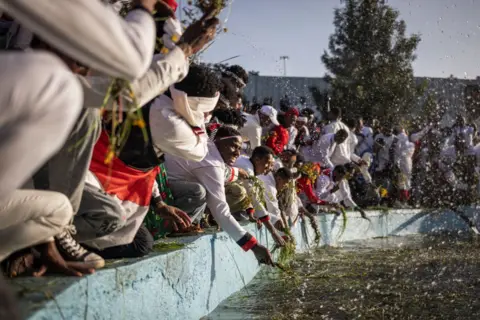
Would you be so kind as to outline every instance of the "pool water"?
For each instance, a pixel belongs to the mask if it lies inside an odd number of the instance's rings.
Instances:
[[[218,320],[270,319],[274,320],[293,319],[303,320],[316,319],[480,319],[480,239],[468,236],[456,236],[414,236],[382,238],[344,243],[340,248],[319,248],[308,254],[298,255],[292,263],[291,272],[282,272],[265,267],[248,286],[222,303],[205,319]]]

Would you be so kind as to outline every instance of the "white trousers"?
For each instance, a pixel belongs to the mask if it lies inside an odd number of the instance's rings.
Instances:
[[[65,226],[69,224],[73,216],[73,211],[70,202],[66,196],[57,192],[34,190],[15,190],[6,198],[0,200],[0,262],[14,252],[25,248],[52,240],[52,237],[60,233],[64,230]]]
[[[70,72],[62,61],[50,54],[42,52],[24,52],[13,51],[0,53],[0,200],[18,188],[46,161],[63,145],[80,112],[83,102],[83,95],[81,86],[75,76]]]

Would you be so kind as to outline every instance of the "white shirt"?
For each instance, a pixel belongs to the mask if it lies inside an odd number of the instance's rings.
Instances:
[[[356,155],[355,151],[358,144],[358,139],[354,132],[349,130],[348,132],[349,136],[347,140],[348,141],[350,142],[347,149],[351,157],[350,156],[351,161],[357,162],[361,160],[361,158],[357,155]]]
[[[260,219],[270,215],[269,212],[262,202],[260,197],[262,196],[265,198],[265,202],[267,202],[267,195],[258,195],[254,187],[253,183],[249,180],[242,180],[242,184],[245,188],[247,192],[250,197],[255,210],[255,216]],[[244,156],[240,156],[235,162],[234,166],[245,170],[251,176],[255,176],[254,169],[253,165],[248,157]],[[261,184],[263,181],[259,179]]]
[[[132,10],[124,20],[114,9],[98,0],[66,1],[55,1],[54,5],[49,1],[15,0],[0,0],[0,10],[8,13],[29,30],[33,30],[43,39],[62,52],[86,65],[107,75],[131,81],[140,77],[144,74],[151,62],[155,45],[156,29],[154,21],[150,13],[140,10]]]
[[[269,211],[272,222],[274,224],[281,219],[281,211],[279,206],[278,197],[278,191],[276,188],[276,184],[274,176],[271,172],[267,175],[259,175],[258,178],[264,183],[266,194],[265,198],[266,204],[266,209]],[[295,195],[295,199],[291,207],[286,209],[285,215],[293,222],[296,220],[299,211],[299,207],[302,207],[300,199]],[[276,162],[277,168],[275,171],[284,166],[281,162]]]
[[[265,175],[259,175],[258,177],[264,184],[266,194],[265,195],[266,208],[270,214],[270,216],[272,219],[274,215],[277,220],[281,219],[281,213],[278,202],[277,197],[277,191],[276,186],[275,179],[272,173]]]
[[[285,149],[287,150],[291,150],[296,149],[295,142],[296,136],[297,138],[298,131],[296,127],[292,125],[291,127],[287,128],[287,130],[289,134],[289,139]]]
[[[431,128],[430,126],[426,126],[426,127],[419,131],[414,133],[412,133],[410,138],[412,142],[416,142],[424,138]]]
[[[415,151],[415,144],[409,141],[408,136],[403,132],[397,135],[398,141],[395,152],[395,160],[401,172],[409,176],[412,171],[412,158]]]
[[[331,161],[334,166],[339,165],[343,165],[352,162],[352,161],[357,162],[359,161],[359,157],[354,154],[354,149],[351,148],[352,143],[353,135],[348,127],[343,122],[339,121],[334,121],[324,127],[324,134],[330,134],[335,133],[342,129],[343,129],[349,134],[346,140],[342,143],[337,145],[334,152],[331,157]]]
[[[252,151],[257,147],[261,145],[262,133],[262,128],[260,124],[260,120],[257,113],[253,115],[246,113],[242,113],[246,120],[245,126],[239,130],[241,134],[249,139],[250,147]]]
[[[174,111],[172,98],[162,95],[154,100],[151,106],[150,113],[150,129],[152,137],[152,141],[156,152],[160,156],[164,153],[195,161],[201,161],[207,155],[208,149],[207,145],[208,137],[203,127],[203,133],[195,134],[190,125]],[[225,175],[225,171],[223,171],[223,176]]]
[[[331,158],[335,150],[337,145],[334,140],[335,136],[334,132],[329,134],[325,134],[318,139],[312,146],[310,154],[310,160],[313,162],[319,162],[323,168],[333,168],[334,164],[332,163]]]
[[[231,215],[230,209],[227,203],[225,193],[225,164],[218,150],[213,142],[208,142],[208,155],[201,161],[197,162],[170,155],[165,155],[165,165],[170,179],[175,180],[197,182],[201,184],[207,191],[207,205],[218,224],[224,230],[237,242],[247,233]]]
[[[349,185],[347,180],[345,179],[339,182],[339,190],[333,193],[329,192],[338,184],[333,181],[332,174],[328,175],[321,174],[323,175],[319,176],[316,182],[316,193],[318,198],[329,203],[335,203],[337,204],[343,201],[346,207],[351,208],[357,207],[356,203],[352,199]]]
[[[188,74],[188,61],[181,49],[175,48],[166,55],[162,54],[154,55],[152,63],[146,73],[140,78],[132,82],[131,86],[137,100],[138,107],[141,107],[156,97],[164,93],[169,87],[169,86],[182,80]],[[106,76],[96,75],[97,76],[79,77],[83,88],[84,96],[84,108],[100,108],[103,106],[105,97],[111,84],[112,78]],[[111,110],[112,103],[105,105],[106,110]]]
[[[361,135],[363,135],[363,137],[357,134],[358,142],[356,149],[356,154],[358,155],[362,155],[367,151],[372,150],[373,146],[373,132],[372,128],[365,126],[360,130]]]

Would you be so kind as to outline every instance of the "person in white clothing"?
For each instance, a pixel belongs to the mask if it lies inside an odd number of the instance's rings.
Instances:
[[[97,0],[73,1],[61,1],[53,5],[49,2],[32,2],[28,0],[0,0],[0,9],[6,12],[14,18],[23,26],[33,31],[43,39],[57,49],[85,65],[113,77],[118,77],[130,81],[137,79],[144,74],[151,62],[155,44],[155,24],[151,14],[155,10],[156,0],[135,0],[134,10],[129,13],[125,19],[121,18],[109,5]]]
[[[399,190],[399,201],[402,203],[407,203],[410,199],[411,180],[412,172],[412,161],[413,155],[415,151],[415,144],[409,141],[408,136],[403,128],[402,128],[397,136],[398,141],[395,152],[395,163],[399,170],[399,174],[397,178],[397,187]]]
[[[78,115],[82,104],[82,93],[80,85],[74,76],[59,59],[47,53],[24,52],[8,52],[0,54],[1,91],[0,96],[0,104],[3,112],[0,118],[3,134],[0,143],[0,178],[2,182],[0,189],[0,242],[6,247],[2,247],[2,259],[16,250],[22,249],[43,243],[42,264],[47,263],[49,267],[60,266],[62,271],[79,276],[79,272],[66,271],[66,263],[58,251],[55,242],[51,241],[52,237],[69,223],[64,221],[72,216],[71,205],[65,205],[65,197],[55,193],[45,193],[33,190],[17,190],[21,185],[51,156],[62,146]],[[45,267],[37,275],[45,273]],[[88,273],[90,269],[85,267],[84,272]],[[20,93],[21,88],[29,88]],[[48,207],[45,203],[52,203]],[[36,230],[34,234],[29,231]]]
[[[277,117],[277,110],[271,106],[265,105],[254,114],[245,113],[246,122],[244,126],[240,131],[241,135],[249,139],[248,140],[250,145],[250,151],[253,151],[254,149],[262,144],[262,134],[263,128],[268,127],[273,124],[273,125],[278,126],[279,124]],[[248,152],[249,155],[252,152]]]
[[[255,211],[255,217],[266,226],[276,243],[282,246],[286,243],[285,242],[275,229],[274,225],[277,221],[276,216],[271,215],[269,211],[266,208],[266,197],[268,196],[263,189],[265,189],[264,183],[257,176],[268,174],[272,169],[274,160],[273,157],[273,152],[269,147],[261,146],[254,149],[251,157],[241,156],[235,162],[234,166],[246,170],[251,179],[243,180],[243,184],[251,198]],[[254,183],[253,179],[258,179],[258,181]]]
[[[286,228],[294,226],[298,218],[299,212],[303,212],[305,211],[301,202],[296,192],[294,175],[289,168],[284,167],[275,171],[274,176],[275,181],[275,185],[277,192],[277,198],[279,210],[287,220],[283,222],[287,224]]]
[[[252,250],[260,263],[272,264],[272,258],[268,250],[259,244],[253,236],[244,230],[232,216],[226,200],[225,189],[225,166],[234,164],[240,153],[242,142],[239,132],[230,127],[222,127],[218,129],[213,142],[208,143],[208,154],[202,161],[197,162],[170,155],[166,155],[166,166],[171,180],[183,180],[199,182],[204,186],[207,192],[207,204],[213,216],[217,222],[245,251]]]
[[[357,155],[359,156],[363,156],[363,154],[367,152],[372,153],[373,151],[373,129],[370,127],[364,125],[364,121],[362,117],[357,119],[357,124],[355,129],[355,133],[358,139],[358,143],[355,150]]]
[[[447,145],[454,145],[457,139],[461,139],[465,140],[465,153],[471,153],[473,146],[473,137],[475,132],[474,128],[466,124],[466,121],[464,117],[458,114],[456,122],[452,129],[454,130],[452,134],[447,141]]]
[[[265,189],[265,195],[264,195],[266,206],[265,204],[265,209],[269,211],[270,217],[273,221],[274,225],[277,230],[283,230],[283,226],[282,222],[281,213],[278,202],[277,197],[277,190],[275,182],[274,173],[270,172],[265,175],[259,175],[258,179],[262,181]]]
[[[357,206],[357,205],[352,198],[349,185],[347,180],[349,172],[345,166],[339,165],[332,170],[323,171],[321,175],[318,177],[315,185],[317,197],[326,202],[339,205],[343,204],[346,207],[359,212],[364,219],[368,219],[364,210]]]
[[[27,272],[36,276],[42,276],[50,268],[68,275],[78,276],[94,272],[90,267],[83,264],[72,264],[65,261],[57,249],[54,237],[61,233],[70,222],[73,215],[72,207],[67,197],[56,192],[33,190],[16,190],[6,198],[0,200],[0,263],[5,260],[6,272],[9,277],[15,277]],[[35,247],[36,251],[40,253],[40,260],[37,259],[30,247]],[[38,260],[42,266],[38,269],[33,268]]]
[[[284,116],[285,118],[284,123],[289,135],[289,139],[287,144],[286,149],[294,149],[296,148],[295,143],[298,132],[298,130],[296,127],[296,122],[299,116],[299,112],[297,108],[290,108],[287,111]]]
[[[352,162],[358,163],[362,161],[354,152],[351,147],[353,143],[352,140],[354,136],[349,127],[341,121],[342,114],[340,109],[333,107],[329,113],[329,117],[330,123],[323,128],[323,134],[331,134],[343,129],[348,133],[345,143],[339,144],[336,146],[334,151],[331,157],[331,161],[333,165],[343,165]]]
[[[333,162],[332,158],[338,146],[348,143],[348,131],[341,129],[334,133],[330,133],[322,135],[319,140],[315,141],[312,146],[309,158],[312,162],[317,162],[321,164],[322,168],[332,168],[335,166]]]
[[[310,134],[307,126],[308,120],[308,118],[304,116],[301,116],[297,118],[296,126],[297,130],[297,135],[295,141],[295,146],[297,150],[304,154],[306,149],[310,147],[308,145],[310,138]]]
[[[59,76],[59,80],[61,77],[61,68],[64,68],[64,64],[59,63],[57,67],[51,65],[47,59],[43,58],[43,67],[47,68],[49,67],[52,69],[45,71],[38,71],[34,73],[39,74],[43,74],[47,75],[49,81],[60,90],[62,90],[62,94],[57,94],[57,96],[61,98],[70,94],[71,101],[64,101],[58,105],[54,103],[54,100],[49,101],[45,101],[45,103],[49,103],[51,107],[61,106],[55,112],[55,116],[49,115],[45,112],[40,116],[31,118],[33,119],[35,124],[31,126],[31,129],[35,129],[35,127],[39,125],[43,125],[43,122],[38,119],[43,119],[53,121],[49,126],[49,129],[53,129],[58,123],[58,127],[71,126],[72,121],[77,117],[65,116],[67,112],[74,112],[78,115],[78,109],[75,108],[77,101],[81,104],[82,102],[81,95],[79,96],[72,95],[72,92],[68,86],[64,86],[56,84],[50,80],[54,77],[50,74],[55,71]],[[135,35],[140,38],[132,40],[140,40],[140,43],[137,43],[135,49],[144,50],[149,53],[146,55],[147,67],[150,62],[151,56],[153,53],[153,48],[152,41],[147,41],[141,36],[148,36],[148,31],[146,32],[141,31],[141,29],[146,27],[148,30],[149,22],[153,23],[153,19],[144,13],[138,11],[139,10],[133,10],[126,19],[132,23],[129,27],[128,22],[124,23],[127,30],[131,26],[138,31]],[[103,67],[98,64],[98,60],[91,63],[95,66],[100,70],[104,71],[108,75],[117,76],[119,75],[125,78],[134,80],[133,74],[139,70],[127,69],[130,67],[135,68],[134,64],[138,61],[131,57],[127,57],[123,51],[122,56],[128,58],[130,63],[123,63],[119,66],[115,66],[124,69],[122,70],[115,69],[113,65],[112,55],[108,55],[108,58],[104,61],[106,65],[103,66]],[[70,248],[63,251],[70,253],[71,252],[75,252],[79,259],[77,259],[79,263],[87,257],[97,256],[93,254],[90,254],[85,250],[78,245],[71,237],[69,230],[65,230],[59,234],[61,235],[57,235],[57,245],[60,245],[59,249],[61,249],[62,244]],[[10,3],[9,1],[0,2],[0,6],[7,5],[7,11],[13,11],[13,15],[18,18],[19,21],[24,21],[24,15],[33,14],[34,16],[37,14],[45,14],[45,12],[36,11],[40,6],[34,6],[34,8],[26,8],[28,4],[18,1],[14,3]],[[37,134],[33,135],[29,140],[29,146],[32,142],[37,137],[42,137],[42,141],[49,144],[50,148],[58,148],[56,141],[61,139],[65,140],[65,135],[62,134],[62,132],[68,133],[69,129],[68,127],[67,130],[52,130],[52,132],[55,132],[55,137],[46,137],[45,133],[41,134]],[[35,165],[35,161],[30,160],[34,158],[40,161],[43,159],[43,151],[49,151],[49,147],[44,150],[32,149],[30,145],[29,149],[36,153],[35,157],[26,157],[26,153],[23,153],[22,157],[16,157],[16,161],[15,164],[22,169],[23,174],[31,174],[30,170],[28,165],[22,167],[22,166],[18,164],[18,159],[23,158],[29,158],[31,163]],[[73,185],[64,183],[62,187],[67,185],[67,189],[73,186],[75,190],[64,190],[66,194],[72,192],[76,194],[81,195],[82,190],[81,185],[77,184]],[[41,29],[48,24],[43,24],[39,28],[35,28],[35,31],[42,35],[45,39],[51,39],[49,32],[53,32],[54,29],[46,30]],[[88,58],[92,58],[92,61],[102,55],[106,55],[105,51],[101,51],[97,52],[96,51],[92,51],[91,47],[86,47],[89,53]],[[86,61],[81,58],[82,52],[85,47],[82,48],[83,42],[77,51],[70,51],[73,56],[78,59],[82,61]],[[46,92],[44,83],[42,83],[38,78],[30,77],[31,73],[34,69],[30,66],[28,78],[34,80],[38,81],[38,85]],[[71,60],[71,64],[67,62],[67,65],[72,68],[73,67],[80,69],[82,69],[81,65],[75,61]],[[28,69],[29,63],[11,63],[14,61],[10,61],[7,65],[16,66],[21,65]],[[94,263],[94,267],[99,267],[103,266],[103,260],[98,257]],[[33,101],[29,102],[29,108],[42,101],[43,100],[38,98]],[[152,76],[147,77],[145,83],[146,85],[151,84],[147,81],[150,80],[159,73],[156,69],[157,73]],[[13,76],[8,76],[3,79],[7,79],[10,83],[15,84]],[[16,52],[11,55],[17,57],[26,56],[26,55]],[[98,108],[104,104],[98,99],[95,107]],[[59,32],[62,33],[64,31],[73,31],[68,28],[63,28],[66,26],[61,26],[62,30]],[[93,34],[93,37],[97,36],[100,30],[96,29]],[[122,21],[117,18],[112,21],[110,25],[114,24],[118,21]],[[27,134],[31,131],[27,130],[21,130],[22,134]],[[29,59],[33,61],[35,60],[35,56],[33,56],[33,52],[28,55],[33,57]],[[86,37],[81,37],[80,42],[83,40],[90,39],[87,35]],[[34,143],[37,148],[42,146],[42,143]],[[15,183],[22,183],[24,179],[18,179]],[[27,211],[19,207],[17,211],[24,212]],[[145,3],[149,2],[153,7],[154,1],[144,1]],[[76,157],[77,152],[71,152],[69,149],[69,153],[74,155]],[[99,3],[90,1],[94,7]],[[79,12],[74,10],[70,12],[72,12],[77,16]],[[72,74],[72,76],[72,83],[77,83]],[[16,129],[20,128],[19,123],[15,123]],[[86,133],[88,139],[84,139],[87,141],[94,140],[89,137]],[[16,68],[17,74],[21,74],[20,69]],[[62,58],[66,57],[63,53],[58,55]],[[115,50],[116,46],[109,46],[109,48]],[[9,212],[4,212],[5,215],[14,214]],[[89,164],[85,162],[83,167],[85,168]],[[93,14],[100,13],[93,9]],[[55,117],[62,118],[55,122]],[[62,5],[55,6],[56,10],[60,6],[61,10]],[[180,64],[185,65],[185,60],[183,57],[183,62]],[[48,21],[54,21],[54,23],[58,23],[56,19]],[[2,72],[3,76],[9,73],[7,72]],[[165,74],[164,70],[160,69],[160,73],[164,73]],[[9,170],[9,175],[12,175],[12,170]],[[145,11],[145,8],[142,7],[140,11]],[[89,151],[85,153],[87,159]],[[78,39],[76,34],[72,37]],[[101,21],[101,19],[96,19],[96,22]],[[52,37],[58,36],[59,33],[57,33]],[[3,141],[8,143],[8,138]],[[72,148],[69,144],[66,148]],[[22,7],[18,12],[15,10]],[[92,13],[92,12],[86,12],[87,15]],[[78,133],[75,128],[74,134]],[[68,12],[64,12],[62,13],[68,15]],[[76,6],[74,5],[68,7],[71,8]],[[22,81],[23,86],[26,80]],[[85,3],[86,7],[88,7],[88,3]],[[120,41],[120,45],[125,44]],[[168,76],[164,79],[168,81]],[[35,89],[31,91],[35,94]],[[15,137],[20,142],[19,137]],[[69,168],[70,168],[70,164],[66,164]],[[81,176],[75,174],[74,177]],[[53,185],[51,189],[56,189]],[[20,109],[17,105],[17,110],[21,110]],[[32,9],[34,11],[29,11],[28,9]],[[71,39],[62,39],[68,41]],[[7,88],[6,85],[1,88]],[[158,90],[158,88],[154,88],[153,90]],[[65,175],[62,175],[62,178],[65,178]],[[30,40],[34,37],[29,37]],[[8,154],[13,155],[13,152]],[[66,175],[70,177],[69,173]],[[132,22],[131,20],[137,20]],[[51,42],[55,44],[55,41]],[[38,53],[36,56],[40,56]],[[28,119],[26,116],[24,119]],[[75,136],[75,139],[79,138]],[[77,201],[75,205],[78,205]],[[72,264],[71,260],[69,263]],[[103,100],[103,95],[101,99]],[[74,165],[75,169],[77,167]],[[4,184],[5,186],[9,184]],[[75,208],[76,213],[77,208]],[[32,89],[32,86],[29,87]],[[147,19],[143,18],[147,17]],[[118,53],[118,51],[114,53]],[[3,58],[7,56],[3,56]],[[145,63],[144,61],[141,63]]]
[[[137,255],[143,255],[147,253],[152,241],[145,241],[150,244],[139,252],[134,250],[137,243],[144,242],[144,235],[137,236],[142,230],[142,222],[148,211],[148,204],[152,196],[152,187],[154,183],[160,158],[166,154],[194,161],[202,161],[208,152],[208,137],[205,131],[205,115],[211,112],[217,104],[221,85],[220,79],[214,70],[204,65],[192,65],[187,76],[180,82],[172,86],[166,94],[154,99],[152,103],[142,109],[146,125],[146,129],[150,138],[145,145],[142,130],[134,126],[122,151],[112,159],[111,167],[115,170],[109,170],[111,164],[105,163],[105,155],[108,150],[109,140],[108,127],[103,131],[100,139],[95,146],[86,184],[106,192],[109,198],[121,206],[121,210],[115,214],[125,222],[108,235],[84,242],[89,246],[101,250],[99,253],[105,256],[115,255],[125,251],[124,247],[130,247],[127,251]],[[102,206],[106,200],[102,197],[96,202],[96,206]],[[88,213],[79,212],[78,216],[83,216]],[[165,207],[162,203],[163,212]]]

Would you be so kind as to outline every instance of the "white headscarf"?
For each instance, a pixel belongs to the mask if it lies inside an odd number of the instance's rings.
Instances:
[[[171,97],[173,101],[174,111],[181,116],[192,126],[200,127],[204,126],[205,118],[204,114],[210,112],[214,109],[218,102],[220,94],[217,92],[216,96],[212,98],[204,97],[189,97],[185,92],[178,90],[172,85],[170,88]]]

